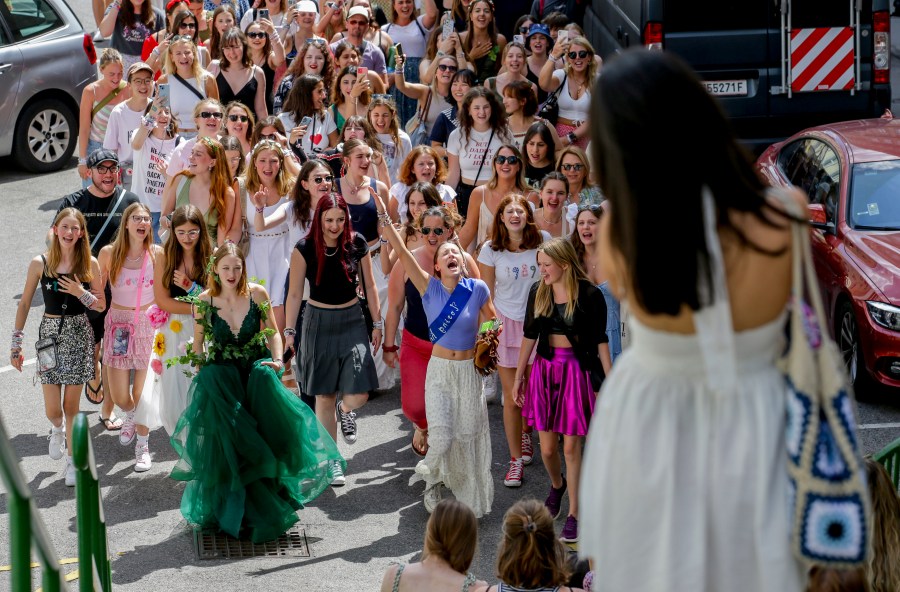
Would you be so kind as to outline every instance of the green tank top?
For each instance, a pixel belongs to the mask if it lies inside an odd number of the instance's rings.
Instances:
[[[189,195],[191,182],[193,178],[186,175],[182,175],[176,190],[176,199],[175,208],[190,204]],[[210,203],[210,207],[204,215],[213,248],[217,245],[218,219],[218,211]]]

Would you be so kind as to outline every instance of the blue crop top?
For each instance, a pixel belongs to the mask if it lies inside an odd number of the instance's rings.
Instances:
[[[477,336],[480,309],[490,297],[490,292],[485,282],[479,279],[461,278],[459,284],[468,288],[473,292],[466,305],[450,328],[435,344],[454,351],[464,351],[474,348]],[[451,296],[436,277],[431,277],[426,291],[422,298],[423,307],[430,326],[441,314],[445,305]]]

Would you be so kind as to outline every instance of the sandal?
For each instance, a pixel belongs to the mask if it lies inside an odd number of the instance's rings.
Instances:
[[[121,430],[123,423],[122,419],[112,415],[107,418],[99,417],[100,422],[104,424],[106,431],[116,431]]]
[[[91,386],[90,382],[85,383],[85,396],[88,401],[94,404],[100,404],[104,401],[105,397],[103,390],[102,381],[101,381],[96,388]]]
[[[417,455],[421,457],[425,457],[427,453],[428,449],[427,438],[428,434],[428,430],[423,430],[417,427],[415,427],[410,446],[413,452]],[[417,448],[415,442],[416,436],[421,434],[424,440],[424,444],[423,448]]]

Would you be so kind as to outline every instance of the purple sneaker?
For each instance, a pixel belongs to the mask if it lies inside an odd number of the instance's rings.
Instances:
[[[578,524],[577,519],[573,516],[569,515],[566,520],[564,527],[559,538],[563,543],[574,543],[578,541]]]
[[[559,516],[560,512],[562,499],[567,489],[567,481],[563,476],[563,483],[561,488],[557,489],[551,486],[551,489],[544,503],[554,520]]]

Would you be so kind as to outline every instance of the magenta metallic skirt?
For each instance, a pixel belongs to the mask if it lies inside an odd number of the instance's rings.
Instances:
[[[595,397],[588,372],[582,370],[571,348],[552,348],[553,356],[549,361],[538,354],[535,358],[528,381],[522,413],[525,422],[539,431],[552,432],[566,435],[583,436],[587,434],[595,403]]]

